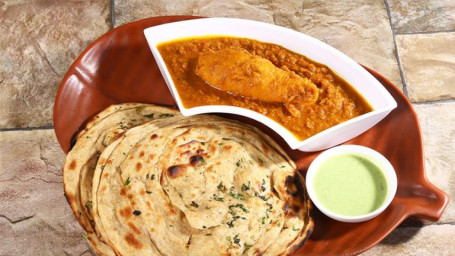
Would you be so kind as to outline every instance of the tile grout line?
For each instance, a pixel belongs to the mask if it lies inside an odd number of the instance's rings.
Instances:
[[[397,62],[403,87],[403,92],[408,99],[410,99],[409,98],[406,81],[405,80],[403,70],[400,59],[398,53],[398,48],[396,42],[396,38],[395,40],[396,35],[392,25],[392,21],[391,16],[390,7],[387,1],[388,0],[383,0],[384,4],[385,4],[386,10],[388,17],[390,26],[392,33],[393,41],[395,48],[395,55]]]
[[[408,32],[404,32],[396,33],[396,35],[412,35],[427,34],[431,34],[448,33],[455,33],[455,30],[442,30],[438,31],[426,31]]]
[[[42,126],[40,127],[32,127],[14,128],[0,128],[0,132],[4,132],[19,131],[26,131],[43,130],[47,130],[54,129],[54,127],[52,126]]]
[[[430,100],[418,102],[411,102],[414,106],[414,104],[419,105],[429,104],[444,103],[451,103],[455,102],[455,99],[443,99],[439,100]]]
[[[111,19],[111,27],[112,25],[111,29],[115,28],[116,19],[115,18],[115,0],[111,0],[110,3]]]

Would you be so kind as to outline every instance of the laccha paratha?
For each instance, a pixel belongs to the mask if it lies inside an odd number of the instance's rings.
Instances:
[[[99,156],[106,146],[117,139],[120,135],[130,128],[152,120],[169,118],[170,117],[177,118],[182,117],[177,110],[148,104],[134,103],[125,103],[123,104],[113,105],[98,114],[90,120],[82,131],[78,134],[76,143],[66,158],[63,170],[63,176],[65,195],[76,217],[86,232],[86,236],[98,253],[104,255],[115,255],[110,246],[104,243],[102,238],[99,234],[95,234],[96,230],[92,215],[92,201],[91,196],[93,175]]]
[[[309,213],[310,204],[303,186],[304,182],[295,165],[273,140],[255,128],[234,121],[206,115],[202,115],[169,122],[163,125],[160,121],[153,121],[130,129],[104,150],[98,162],[93,180],[92,198],[94,219],[100,236],[120,255],[280,255],[292,253],[305,241],[313,226]]]
[[[93,118],[77,136],[77,142],[67,157],[64,168],[65,194],[76,216],[86,232],[86,236],[99,255],[284,255],[295,251],[307,238],[313,227],[313,223],[309,215],[310,204],[303,186],[304,182],[295,165],[280,147],[266,135],[255,128],[238,122],[208,115],[184,118],[175,110],[147,104],[128,103],[111,106]]]

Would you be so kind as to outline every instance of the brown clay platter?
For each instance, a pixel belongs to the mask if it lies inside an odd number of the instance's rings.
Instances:
[[[422,139],[417,117],[410,103],[397,87],[378,73],[365,67],[370,73],[378,79],[397,101],[398,107],[382,121],[365,133],[345,143],[363,145],[374,149],[383,154],[394,166],[398,179],[398,189],[395,198],[385,212],[372,220],[360,223],[342,223],[328,218],[316,209],[313,214],[315,222],[315,228],[307,243],[297,251],[296,255],[355,255],[366,251],[384,238],[406,219],[412,216],[434,221],[439,219],[448,203],[448,196],[429,182],[425,177]],[[55,132],[60,145],[65,153],[69,151],[76,133],[97,113],[112,104],[127,102],[140,102],[171,106],[175,107],[175,103],[163,79],[145,39],[143,30],[148,27],[165,23],[196,18],[191,16],[167,16],[146,19],[124,25],[110,31],[91,44],[74,62],[61,82],[55,101],[53,119]],[[250,119],[231,115],[227,117],[241,120],[257,126],[275,138],[296,162],[304,175],[311,162],[320,152],[306,153],[290,149],[282,138],[266,127]]]

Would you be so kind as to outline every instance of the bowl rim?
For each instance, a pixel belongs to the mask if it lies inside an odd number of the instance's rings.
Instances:
[[[327,136],[334,132],[352,124],[370,120],[372,124],[366,129],[356,135],[349,138],[349,140],[363,133],[385,117],[389,113],[398,106],[396,101],[377,79],[376,79],[366,70],[359,64],[343,53],[329,45],[317,39],[303,33],[290,29],[272,24],[251,20],[235,18],[202,18],[198,19],[179,21],[155,26],[144,29],[144,34],[148,44],[167,85],[183,116],[188,116],[207,113],[225,113],[239,115],[251,118],[268,126],[280,136],[284,139],[287,144],[293,149],[299,149],[303,151],[316,151],[327,148],[335,145],[328,145],[324,147],[320,147],[315,150],[305,150],[310,145]],[[242,37],[249,38],[263,42],[281,45],[285,48],[303,55],[330,68],[334,72],[345,80],[367,100],[373,107],[373,111],[361,115],[338,124],[313,135],[301,141],[286,128],[277,122],[270,118],[257,112],[240,107],[223,105],[207,105],[188,108],[184,106],[166,65],[156,46],[162,43],[178,39],[199,37],[201,36],[221,36]],[[371,100],[375,98],[365,96],[365,93],[360,92],[358,86],[350,81],[352,75],[348,76],[342,76],[338,70],[316,58],[312,57],[288,47],[281,42],[258,39],[258,34],[248,34],[246,37],[237,31],[232,31],[233,28],[244,28],[248,26],[268,31],[268,34],[275,34],[280,33],[297,38],[303,42],[323,50],[336,57],[340,63],[346,64],[346,65],[365,79],[372,87],[380,96],[382,103],[373,104]],[[208,24],[212,26],[217,25],[221,28],[219,32],[208,32],[203,29]],[[177,30],[179,33],[171,34],[173,29]],[[383,104],[383,106],[373,106],[376,104]],[[335,144],[336,145],[348,140],[348,139]],[[223,29],[230,31],[225,33]],[[364,87],[363,91],[368,91]],[[275,33],[270,33],[270,30]]]
[[[305,180],[306,180],[306,186],[309,196],[314,204],[322,213],[331,218],[339,221],[351,223],[366,221],[371,219],[382,213],[391,203],[395,196],[398,186],[397,176],[394,168],[387,158],[382,155],[382,154],[371,148],[359,145],[341,145],[329,149],[321,153],[313,160],[308,169]],[[347,154],[353,154],[366,157],[379,167],[385,178],[387,183],[387,193],[385,198],[380,207],[369,213],[361,215],[349,216],[334,212],[328,209],[320,202],[315,194],[314,187],[314,178],[320,167],[324,162],[333,157]]]

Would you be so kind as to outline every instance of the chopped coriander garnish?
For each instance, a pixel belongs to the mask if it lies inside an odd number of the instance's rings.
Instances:
[[[136,122],[138,120],[134,119],[131,119],[132,122]]]
[[[222,184],[222,183],[221,181],[217,187],[218,190],[222,192],[225,192],[226,190],[225,186]]]
[[[175,115],[171,114],[163,113],[165,114],[161,114],[160,113],[159,118],[169,117],[173,117]]]
[[[212,234],[211,233],[207,233],[207,234],[204,235],[206,236],[212,236]]]
[[[240,167],[240,161],[237,161],[236,164],[237,167]]]
[[[224,144],[222,143],[218,143],[218,146],[222,146]]]
[[[247,208],[245,208],[243,204],[237,204],[235,205],[231,205],[230,204],[229,209],[232,210],[232,208],[240,208],[243,212],[247,213],[249,212]]]
[[[202,157],[201,159],[201,163],[204,164],[205,164],[205,161]]]
[[[265,179],[262,179],[262,185],[265,185],[266,181],[265,183]]]
[[[149,174],[146,174],[146,179],[150,178],[149,177]]]
[[[234,193],[231,188],[231,191],[229,193],[230,196],[237,199],[242,200],[244,200],[244,196],[242,194],[238,193]]]
[[[130,177],[128,177],[124,184],[124,186],[128,186],[129,185],[131,181],[130,182]]]
[[[248,181],[248,185],[242,184],[241,190],[243,191],[250,190],[251,186],[251,181]]]
[[[224,198],[220,197],[218,197],[214,196],[214,199],[215,201],[224,202]]]
[[[84,233],[83,236],[85,239],[88,239],[88,234],[86,233]]]
[[[201,145],[205,145],[205,142],[201,142],[200,141]]]
[[[153,192],[151,191],[146,190],[147,195],[148,194],[151,194]]]
[[[237,236],[240,234],[236,234],[233,239],[234,243],[240,246],[240,238]]]
[[[245,243],[244,242],[245,252],[251,248],[252,246],[252,245]]]
[[[269,218],[269,212],[270,212],[272,211],[268,208],[267,207],[265,214],[266,212],[266,217]]]
[[[299,231],[300,229],[301,228],[297,228],[293,227],[292,230],[295,231]]]
[[[256,192],[253,194],[257,197],[261,198],[262,200],[267,201],[269,198],[270,200],[270,197],[268,198],[265,197],[265,195],[260,195],[260,194]]]
[[[91,138],[89,137],[91,136],[86,136],[87,139]]]
[[[191,206],[195,207],[196,208],[200,207],[199,206],[196,202],[192,201],[191,202]]]
[[[265,217],[262,217],[262,219],[261,223],[264,224],[265,224]]]
[[[154,117],[154,113],[150,114],[144,115],[142,116],[149,118],[153,118]]]
[[[155,174],[152,174],[151,176],[151,180],[154,180],[155,178]]]

